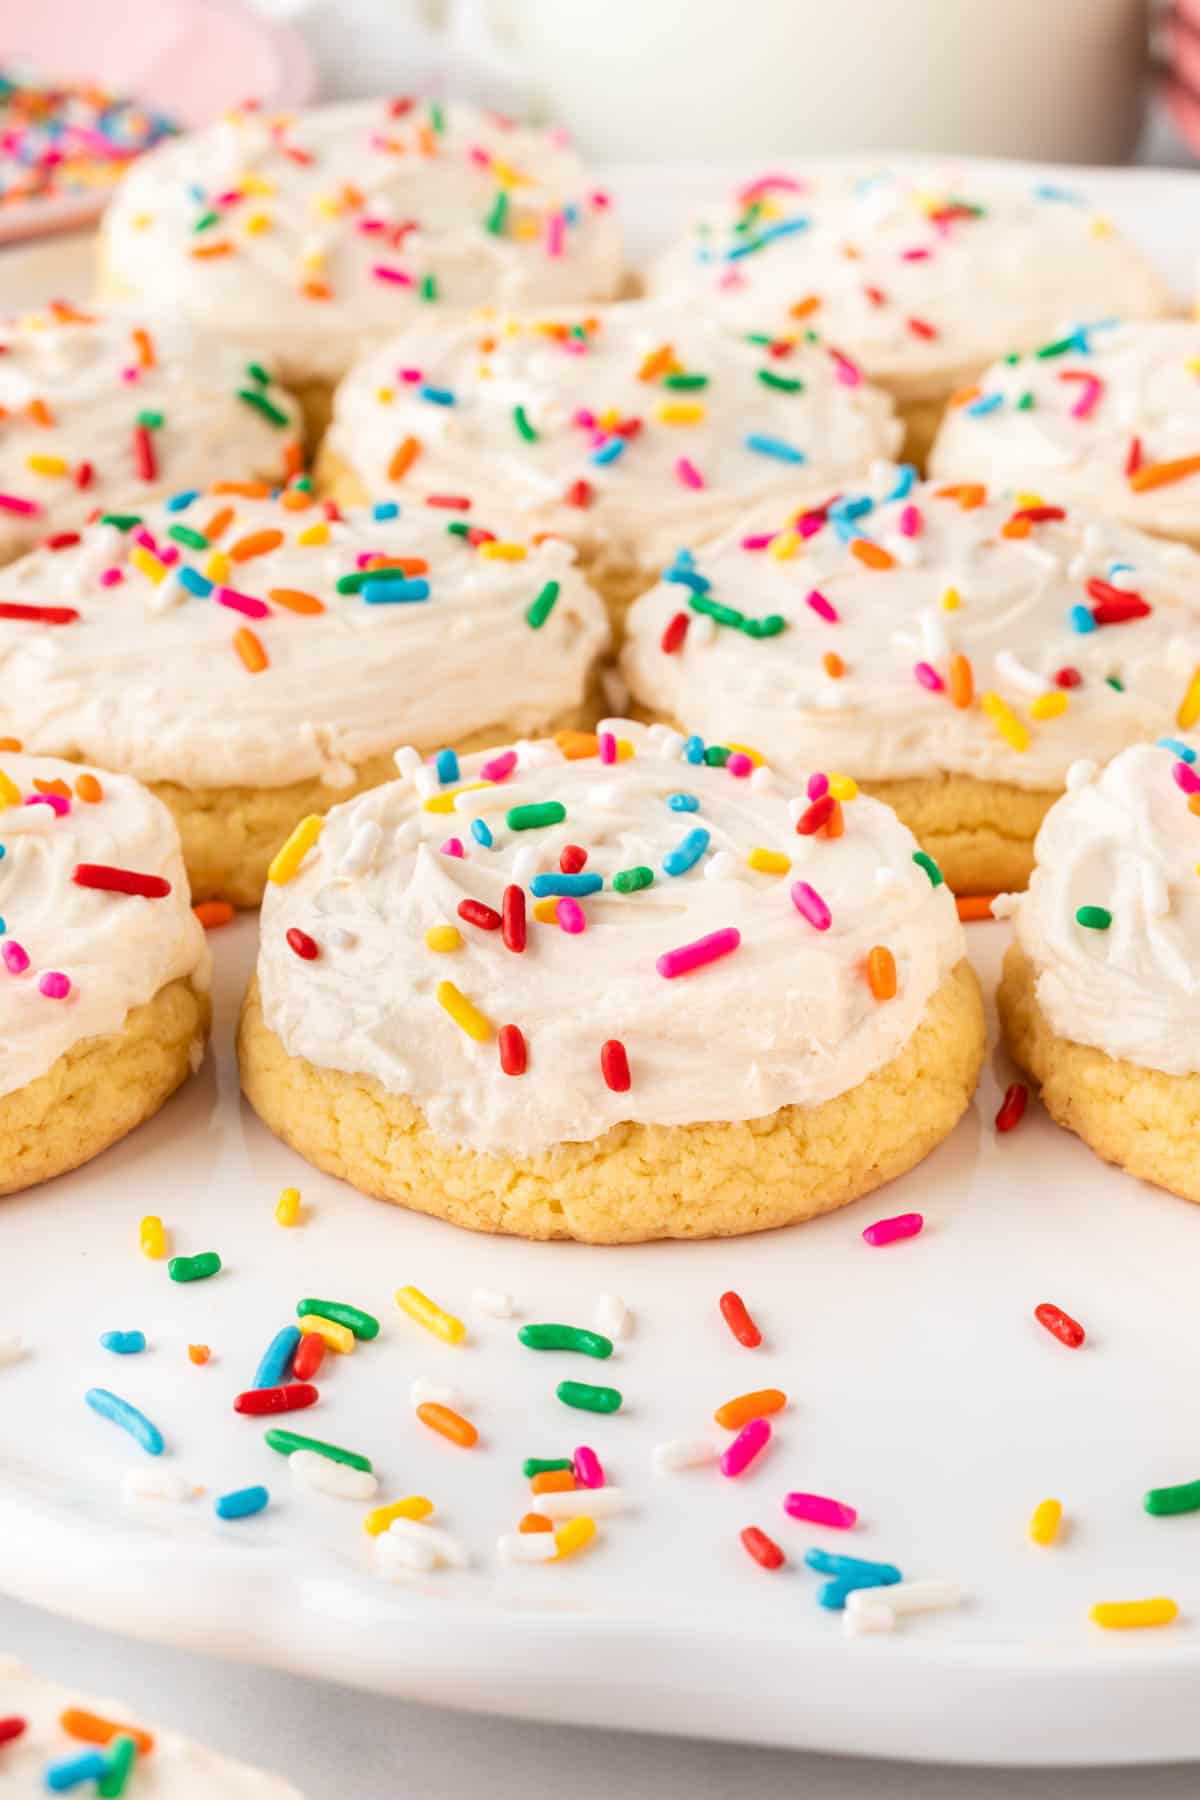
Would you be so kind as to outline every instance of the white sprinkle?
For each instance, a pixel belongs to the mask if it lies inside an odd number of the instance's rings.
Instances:
[[[179,1503],[190,1501],[199,1490],[176,1471],[166,1468],[139,1468],[129,1469],[122,1479],[122,1494],[125,1501],[159,1500]]]
[[[684,735],[663,724],[654,724],[647,728],[651,747],[656,756],[666,761],[677,761],[681,755],[686,739]]]
[[[437,1561],[458,1568],[466,1568],[470,1565],[467,1552],[458,1540],[447,1531],[421,1522],[397,1517],[378,1541],[381,1545],[386,1539],[410,1538],[432,1549]]]
[[[894,1631],[897,1615],[885,1601],[874,1599],[876,1595],[889,1591],[882,1588],[862,1591],[872,1596],[869,1600],[865,1599],[861,1605],[851,1610],[847,1596],[847,1605],[843,1613],[843,1629],[846,1636],[856,1636],[870,1633]]]
[[[628,800],[628,795],[624,787],[616,782],[596,783],[587,790],[587,803],[599,810],[616,812],[622,810]]]
[[[1140,585],[1140,578],[1136,569],[1122,568],[1110,569],[1108,576],[1109,585],[1123,592],[1137,592]]]
[[[593,1323],[596,1330],[614,1340],[627,1336],[632,1328],[632,1313],[622,1298],[612,1294],[602,1294],[597,1297],[593,1310]]]
[[[148,610],[153,614],[158,615],[173,609],[190,597],[179,580],[178,571],[172,568],[163,580],[151,589],[148,599]]]
[[[547,1492],[537,1495],[534,1503],[538,1512],[553,1520],[565,1520],[583,1516],[597,1518],[615,1515],[627,1509],[626,1495],[622,1488],[613,1486],[596,1489],[583,1488],[570,1491]]]
[[[476,1288],[471,1295],[472,1304],[480,1311],[490,1316],[500,1318],[512,1318],[515,1314],[515,1306],[512,1296],[506,1293],[480,1288]]]
[[[382,840],[382,829],[375,820],[366,820],[357,828],[339,866],[339,873],[348,876],[364,874],[372,865]]]
[[[724,881],[739,879],[741,872],[741,867],[735,857],[728,851],[722,850],[716,852],[707,859],[703,866],[705,880]]]
[[[1068,792],[1073,792],[1089,784],[1098,772],[1098,765],[1090,759],[1077,759],[1067,769],[1065,785]]]
[[[1019,692],[1036,697],[1046,691],[1046,679],[1030,669],[1010,650],[1003,649],[995,654],[994,667],[997,675]]]
[[[376,1558],[384,1567],[385,1571],[400,1569],[428,1572],[436,1566],[438,1560],[436,1552],[432,1545],[402,1536],[391,1537],[391,1533],[384,1533],[376,1541]]]
[[[793,796],[786,801],[786,808],[790,822],[795,825],[807,810],[810,803],[806,796]]]
[[[450,1385],[433,1381],[419,1374],[413,1380],[410,1386],[410,1400],[414,1409],[423,1404],[432,1404],[444,1406],[452,1410],[461,1412],[463,1408],[462,1396]]]
[[[26,1355],[26,1350],[20,1335],[14,1332],[0,1334],[0,1368],[21,1360]]]
[[[497,1557],[501,1563],[513,1565],[542,1563],[553,1559],[557,1552],[554,1532],[536,1532],[505,1534],[498,1538],[496,1546]]]
[[[520,739],[515,746],[518,759],[517,767],[521,770],[537,770],[557,765],[565,760],[557,745],[550,740],[541,739],[533,741]]]
[[[992,898],[991,912],[993,919],[1006,919],[1014,916],[1019,908],[1022,896],[1018,893],[999,893]]]
[[[653,1450],[653,1464],[657,1473],[667,1473],[704,1465],[716,1461],[717,1451],[710,1441],[698,1440],[676,1440],[660,1444]]]
[[[752,790],[759,793],[768,793],[773,791],[775,787],[775,777],[773,771],[767,764],[763,763],[755,767],[749,778],[749,785]]]
[[[707,649],[714,643],[717,633],[717,622],[705,614],[692,616],[688,637],[690,649]]]
[[[919,615],[922,643],[926,659],[934,664],[946,660],[950,653],[950,641],[945,612],[941,607],[925,607]]]
[[[889,1587],[856,1589],[847,1596],[846,1607],[850,1612],[867,1611],[882,1604],[895,1616],[953,1608],[961,1605],[961,1588],[955,1583],[937,1579],[900,1583]]]
[[[422,765],[413,772],[412,781],[417,794],[423,799],[431,798],[441,790],[442,784],[435,767]]]
[[[396,749],[393,755],[393,760],[401,779],[410,779],[422,764],[422,758],[414,746],[405,745]]]
[[[287,1461],[293,1478],[305,1486],[336,1497],[357,1500],[374,1498],[379,1486],[378,1478],[372,1473],[341,1464],[313,1451],[301,1449],[292,1452]]]
[[[512,878],[515,885],[527,886],[532,877],[538,870],[540,858],[539,849],[531,844],[517,850],[512,861]]]

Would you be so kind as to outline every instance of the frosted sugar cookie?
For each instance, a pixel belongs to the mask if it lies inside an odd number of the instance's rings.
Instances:
[[[442,790],[396,781],[331,812],[312,847],[300,846],[264,903],[258,971],[242,1013],[240,1053],[244,1090],[267,1124],[311,1161],[370,1193],[477,1230],[606,1243],[743,1233],[798,1221],[844,1204],[913,1166],[950,1132],[972,1095],[985,1043],[980,999],[950,892],[890,810],[817,778],[810,801],[744,750],[616,720],[588,733],[470,757]]]
[[[723,324],[711,315],[658,301],[513,319],[490,312],[454,323],[424,321],[362,359],[338,390],[317,473],[337,498],[477,491],[536,530],[556,531],[578,546],[587,574],[602,591],[617,623],[635,594],[650,585],[677,545],[713,534],[754,501],[794,490],[797,479],[838,482],[863,475],[874,460],[895,455],[902,434],[889,398],[818,342],[768,345]]]
[[[1200,707],[1200,560],[1185,548],[1024,495],[971,484],[915,483],[910,468],[879,473],[861,488],[791,506],[761,508],[717,541],[681,555],[631,611],[622,667],[637,702],[655,716],[688,722],[706,736],[751,741],[799,783],[813,768],[835,768],[894,806],[960,894],[1021,887],[1029,875],[1035,832],[1080,754],[1105,760],[1128,745],[1195,718]]]
[[[76,763],[6,751],[0,758],[0,1194],[17,1191],[76,1167],[103,1151],[156,1111],[202,1059],[209,1018],[210,954],[192,908],[176,829],[165,807],[133,779],[80,769]]]
[[[285,116],[244,109],[197,133],[172,140],[138,162],[119,186],[101,227],[103,289],[169,308],[201,334],[226,339],[245,356],[277,355],[282,375],[301,393],[314,424],[324,424],[329,388],[371,338],[392,332],[425,310],[443,311],[491,302],[514,307],[613,297],[623,276],[620,232],[607,199],[559,134],[513,126],[468,104],[382,99],[339,104]]]
[[[1035,488],[1046,498],[1086,506],[1149,531],[1200,546],[1200,323],[1182,320],[1123,323],[1113,320],[1074,329],[1025,355],[1012,354],[985,371],[976,382],[959,393],[946,413],[930,459],[931,472],[940,478],[981,480]]]
[[[1067,794],[1050,811],[1039,833],[1030,890],[1015,904],[1014,933],[997,999],[1005,1034],[1014,1058],[1040,1083],[1043,1101],[1055,1121],[1079,1135],[1103,1158],[1193,1201],[1200,1201],[1196,1148],[1200,1126],[1200,784],[1195,743],[1174,737],[1128,750],[1101,769],[1083,762],[1073,770]]]
[[[902,168],[836,163],[761,176],[704,210],[650,271],[649,288],[712,303],[741,328],[789,336],[814,326],[895,394],[909,427],[909,455],[925,454],[945,400],[997,356],[1043,343],[1081,319],[1154,316],[1170,310],[1170,295],[1150,264],[1071,188],[1026,182],[975,166],[962,170],[915,163]]]
[[[47,310],[0,325],[0,560],[8,561],[43,539],[73,532],[96,513],[135,507],[172,490],[226,476],[282,480],[298,471],[302,431],[298,405],[273,377],[271,363],[248,363],[245,353],[219,339],[198,344],[193,331],[170,316],[53,302]]]
[[[601,603],[573,566],[570,547],[501,537],[456,504],[398,510],[394,501],[340,515],[297,486],[272,499],[264,489],[226,483],[86,528],[79,543],[31,554],[5,569],[0,606],[0,727],[37,751],[82,758],[135,775],[151,785],[176,816],[195,897],[257,904],[272,855],[298,820],[394,773],[391,752],[402,742],[429,754],[444,745],[577,723],[592,670],[609,637]]]

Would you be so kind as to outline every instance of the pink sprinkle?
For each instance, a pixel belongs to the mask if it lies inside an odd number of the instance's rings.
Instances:
[[[916,679],[923,687],[932,692],[938,692],[943,691],[945,685],[941,677],[935,669],[927,661],[920,661],[914,665],[914,675]]]
[[[585,430],[594,430],[596,426],[596,415],[586,408],[578,408],[573,415],[572,422]]]
[[[42,509],[39,503],[18,497],[0,493],[0,509],[22,515],[31,516],[40,514]]]
[[[51,793],[36,793],[26,797],[24,804],[28,806],[41,805],[49,806],[58,818],[70,814],[71,808],[70,800],[63,796]]]
[[[602,190],[596,190],[590,196],[590,204],[594,210],[607,210],[611,204],[610,196]]]
[[[598,742],[599,758],[602,764],[609,765],[615,764],[617,760],[617,748],[615,735],[611,732],[601,731],[598,735]]]
[[[821,799],[828,792],[829,786],[828,776],[822,772],[817,772],[810,776],[806,785],[807,795],[811,802]]]
[[[690,489],[696,490],[703,489],[706,485],[703,476],[693,463],[687,457],[680,457],[677,461],[675,467],[676,474],[681,483]]]
[[[664,979],[674,979],[730,954],[740,946],[741,932],[735,927],[726,927],[706,935],[688,944],[663,953],[656,960],[656,970]]]
[[[162,548],[159,552],[159,558],[166,568],[174,566],[180,560],[180,550],[174,546]]]
[[[411,385],[419,383],[423,380],[422,370],[414,368],[404,368],[399,371],[399,378],[405,383]]]
[[[574,897],[563,896],[557,899],[555,911],[558,925],[566,934],[577,935],[583,933],[586,928],[586,918],[582,908]]]
[[[839,622],[839,616],[834,606],[819,590],[813,589],[806,595],[806,604],[820,617],[830,623]]]
[[[803,515],[797,523],[795,528],[803,540],[814,536],[822,530],[826,523],[825,517],[820,512],[810,512]]]
[[[559,211],[551,214],[547,221],[546,248],[549,258],[559,258],[564,254],[566,226],[565,216]]]
[[[452,857],[465,858],[465,850],[462,842],[459,838],[453,837],[446,840],[440,848],[441,853]]]
[[[134,383],[140,380],[141,376],[141,369],[135,366],[131,366],[124,368],[121,372],[121,378],[125,383],[130,384]]]
[[[745,285],[745,279],[741,272],[734,266],[729,266],[720,277],[717,285],[724,290],[730,290],[739,289]]]
[[[818,931],[824,931],[829,928],[831,921],[831,914],[827,905],[817,891],[806,882],[798,881],[791,887],[791,897],[794,905],[804,918]]]
[[[1078,399],[1071,408],[1071,416],[1076,419],[1086,419],[1092,414],[1101,398],[1105,384],[1098,376],[1086,371],[1077,372],[1069,371],[1060,374],[1060,380],[1078,382],[1082,390]]]
[[[1190,795],[1200,791],[1200,776],[1193,767],[1184,761],[1180,760],[1173,765],[1172,774],[1177,786],[1184,792]]]
[[[901,253],[901,259],[906,261],[913,262],[931,259],[931,251],[926,248],[912,248]]]
[[[372,267],[372,274],[378,280],[396,285],[405,286],[413,286],[413,279],[411,275],[404,271],[389,265],[377,264]]]
[[[39,978],[38,985],[39,992],[48,999],[59,1000],[65,999],[71,991],[71,982],[65,974],[55,971],[48,971]]]
[[[5,938],[0,954],[9,973],[15,975],[23,974],[29,968],[30,958],[22,946],[15,940]]]
[[[774,541],[775,533],[760,533],[744,537],[741,541],[741,547],[747,551],[760,551],[765,549]]]
[[[768,173],[757,178],[739,190],[737,196],[739,203],[745,207],[773,189],[781,191],[797,193],[805,191],[805,183],[788,175],[776,173]]]
[[[375,217],[362,217],[357,222],[357,228],[360,233],[367,234],[374,234],[382,232],[385,228],[385,221]]]
[[[109,567],[100,573],[99,582],[102,587],[108,588],[121,584],[124,579],[123,571],[116,567]]]
[[[516,768],[518,758],[515,750],[504,751],[481,765],[479,773],[482,779],[497,782],[505,780]]]
[[[922,529],[923,521],[921,512],[917,506],[910,504],[904,507],[900,514],[898,524],[900,533],[907,537],[915,537],[919,535]]]
[[[784,1511],[791,1517],[838,1529],[851,1529],[856,1524],[858,1515],[855,1508],[827,1497],[801,1492],[789,1492],[783,1500]]]
[[[730,754],[725,765],[727,772],[736,778],[745,779],[752,773],[755,765],[753,759],[748,755],[742,752],[735,751]]]
[[[913,1212],[899,1215],[876,1222],[863,1230],[862,1237],[872,1247],[881,1247],[896,1241],[917,1235],[922,1231],[924,1222],[922,1214]]]
[[[476,166],[485,168],[490,166],[492,158],[490,152],[484,147],[476,145],[469,148],[468,153],[469,158]]]
[[[605,1478],[602,1466],[594,1450],[586,1446],[580,1446],[575,1449],[573,1457],[573,1472],[580,1485],[589,1489],[597,1489],[605,1486]]]
[[[740,1476],[762,1451],[770,1440],[773,1431],[768,1420],[764,1418],[749,1420],[719,1459],[719,1467],[722,1474],[731,1479]]]
[[[249,618],[260,619],[270,616],[270,608],[265,602],[227,587],[221,587],[216,590],[214,597],[218,603]]]
[[[152,554],[158,555],[158,548],[154,537],[144,525],[138,525],[131,534],[134,542],[145,548]]]
[[[862,381],[861,371],[851,359],[837,349],[830,347],[829,353],[834,362],[836,378],[841,384],[851,387],[857,387]]]

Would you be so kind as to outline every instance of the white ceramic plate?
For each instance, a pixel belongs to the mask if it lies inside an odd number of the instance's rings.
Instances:
[[[540,1717],[934,1760],[1110,1763],[1200,1757],[1200,1515],[1156,1521],[1141,1511],[1144,1489],[1198,1476],[1195,1319],[1200,1213],[1106,1168],[1032,1108],[1018,1131],[998,1139],[991,1122],[1009,1071],[999,1055],[954,1137],[920,1169],[876,1198],[794,1232],[731,1242],[606,1250],[475,1238],[367,1200],[301,1165],[241,1107],[230,1046],[237,1000],[254,952],[253,920],[218,935],[217,1055],[152,1124],[78,1175],[0,1204],[0,1329],[22,1332],[31,1354],[0,1372],[0,1587],[17,1596],[118,1630],[450,1705]],[[385,1321],[381,1338],[323,1372],[321,1405],[287,1422],[372,1456],[386,1498],[423,1491],[472,1552],[472,1568],[386,1585],[374,1572],[357,1505],[297,1490],[255,1423],[231,1412],[267,1341],[307,1294],[361,1303]],[[528,1505],[522,1457],[565,1453],[590,1442],[633,1503],[585,1558],[555,1568],[498,1569],[492,1547]],[[907,1576],[958,1580],[969,1598],[960,1611],[907,1621],[893,1637],[846,1640],[801,1558],[811,1544],[897,1562]],[[557,1403],[555,1382],[598,1366],[521,1349],[512,1324],[474,1313],[475,1286],[511,1291],[524,1317],[588,1323],[599,1292],[622,1294],[637,1324],[603,1374],[627,1396],[621,1413],[599,1421]],[[712,1407],[733,1393],[779,1384],[792,1398],[770,1449],[740,1482],[709,1469],[656,1479],[650,1451],[662,1439],[712,1432]],[[1089,177],[1101,200],[1167,259],[1184,292],[1198,189],[1187,177]],[[147,1459],[82,1404],[88,1386],[107,1385],[143,1407],[167,1435],[169,1464],[208,1490],[189,1505],[124,1503],[120,1477]],[[413,1418],[407,1389],[416,1373],[454,1382],[483,1437],[474,1452],[456,1451]],[[214,1281],[179,1287],[136,1250],[139,1218],[161,1213],[178,1252],[219,1249],[226,1267]],[[1094,1600],[1173,1594],[1183,1616],[1165,1631],[1105,1635],[1087,1623]],[[397,1312],[391,1293],[413,1282],[469,1321],[470,1343],[455,1351],[426,1336]],[[858,1507],[861,1526],[847,1537],[790,1522],[780,1501],[790,1488],[830,1494]],[[259,1480],[272,1487],[270,1511],[235,1526],[214,1520],[212,1495]],[[767,1336],[757,1352],[735,1345],[716,1308],[729,1286],[743,1293]],[[907,1209],[926,1214],[924,1235],[883,1251],[861,1243],[864,1224]],[[1036,1326],[1032,1308],[1048,1298],[1084,1321],[1090,1341],[1072,1354]],[[1070,1521],[1057,1547],[1037,1550],[1025,1536],[1032,1506],[1053,1494]],[[748,1559],[737,1538],[756,1522],[787,1550],[788,1567],[768,1575]],[[642,247],[684,190],[660,175],[633,222]],[[990,991],[1006,928],[969,927],[970,946]],[[297,1231],[275,1225],[273,1203],[285,1183],[301,1186],[310,1217]],[[101,1331],[144,1329],[148,1354],[120,1360],[98,1347]],[[188,1362],[189,1341],[213,1347],[206,1368]]]

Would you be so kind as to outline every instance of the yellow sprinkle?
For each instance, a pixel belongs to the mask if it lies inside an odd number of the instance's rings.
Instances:
[[[1185,359],[1185,365],[1189,372],[1193,374],[1200,374],[1200,356],[1193,356]]]
[[[1111,220],[1107,216],[1098,214],[1090,220],[1090,228],[1093,235],[1097,237],[1106,237],[1111,235],[1113,229]]]
[[[749,852],[747,862],[749,867],[758,872],[782,875],[787,873],[791,866],[791,859],[781,853],[757,846]]]
[[[556,1552],[555,1560],[563,1560],[575,1554],[586,1547],[596,1535],[596,1524],[590,1517],[579,1516],[569,1520],[554,1532]]]
[[[791,558],[801,546],[802,540],[796,531],[789,529],[775,535],[768,548],[769,553],[774,559],[783,560]]]
[[[283,1189],[276,1204],[275,1211],[275,1219],[279,1225],[290,1228],[296,1226],[299,1221],[301,1198],[299,1190],[294,1187],[288,1186]]]
[[[753,747],[725,739],[727,748],[749,757],[756,767],[762,766],[765,760],[763,754]]]
[[[951,611],[958,610],[961,606],[961,598],[957,589],[951,585],[942,594],[941,603],[944,610]]]
[[[400,1518],[419,1522],[430,1516],[434,1510],[432,1503],[426,1498],[414,1495],[376,1508],[369,1512],[363,1520],[364,1530],[373,1537],[385,1533],[393,1521]]]
[[[389,405],[393,403],[395,396],[394,389],[384,387],[377,390],[376,395],[377,402],[382,405]]]
[[[1176,725],[1183,729],[1190,729],[1200,718],[1200,665],[1198,665],[1191,678],[1176,715]]]
[[[557,924],[557,901],[553,898],[546,898],[535,901],[533,909],[533,915],[536,921],[543,924]]]
[[[1002,698],[994,692],[985,692],[980,699],[981,707],[1011,748],[1018,752],[1027,752],[1031,741],[1028,730]]]
[[[1039,1502],[1030,1519],[1028,1530],[1030,1539],[1037,1544],[1045,1546],[1054,1543],[1058,1536],[1062,1521],[1063,1511],[1062,1503],[1056,1499],[1050,1498]]]
[[[458,794],[480,790],[496,784],[489,782],[481,781],[443,790],[428,797],[424,802],[423,810],[440,814],[449,814],[455,811],[455,800]]]
[[[537,218],[522,218],[517,221],[513,235],[522,241],[530,241],[538,237],[540,230],[540,226]]]
[[[394,1298],[401,1310],[431,1333],[451,1345],[460,1345],[466,1337],[466,1328],[464,1323],[438,1306],[419,1290],[412,1286],[405,1286],[396,1290]]]
[[[459,1027],[470,1037],[478,1042],[485,1042],[491,1037],[493,1028],[490,1020],[478,1010],[468,998],[449,981],[441,981],[436,991],[437,1001]]]
[[[167,566],[140,543],[129,552],[129,560],[153,583],[158,586],[168,573]]]
[[[342,208],[340,200],[337,196],[320,195],[315,197],[313,204],[314,210],[323,217],[335,217],[341,214]]]
[[[305,817],[296,826],[269,866],[268,879],[275,884],[284,884],[293,879],[310,848],[315,844],[322,831],[325,822],[322,815],[313,814]]]
[[[523,174],[504,161],[493,157],[490,166],[490,172],[499,183],[508,186],[521,186],[529,184],[531,177]]]
[[[656,410],[656,417],[660,422],[670,425],[694,425],[703,421],[706,415],[706,409],[701,402],[665,402],[660,404]]]
[[[224,583],[228,578],[231,566],[228,556],[223,552],[214,550],[207,559],[203,572],[207,579],[219,584]]]
[[[61,476],[67,474],[70,466],[65,458],[43,454],[30,454],[26,459],[27,465],[33,472],[48,476]]]
[[[298,534],[297,542],[304,546],[324,545],[328,541],[329,533],[328,523],[320,522],[308,526]]]
[[[831,773],[828,778],[828,791],[835,799],[845,802],[852,801],[858,794],[857,782],[852,777]]]
[[[446,953],[455,951],[461,947],[463,940],[461,933],[451,925],[444,924],[429,927],[424,934],[424,940],[427,948],[435,952]]]
[[[1168,1597],[1157,1597],[1145,1600],[1095,1604],[1090,1610],[1089,1617],[1093,1623],[1107,1629],[1126,1629],[1168,1625],[1178,1616],[1178,1604]]]
[[[142,1254],[151,1260],[161,1260],[166,1256],[167,1248],[166,1234],[161,1219],[154,1215],[146,1215],[141,1221],[139,1232],[139,1243]]]
[[[245,230],[248,235],[261,235],[272,229],[272,220],[270,215],[263,212],[255,212],[247,217],[245,221]]]
[[[1015,497],[1015,505],[1018,510],[1041,506],[1044,502],[1042,494],[1029,491],[1019,491]]]
[[[21,804],[21,794],[19,788],[4,771],[0,769],[0,799],[6,807]]]
[[[524,545],[515,542],[489,541],[479,545],[479,555],[486,560],[500,560],[514,562],[526,560],[526,549]]]
[[[303,1334],[319,1335],[329,1348],[341,1354],[348,1354],[353,1351],[355,1343],[354,1333],[347,1327],[318,1314],[305,1314],[298,1319],[298,1327]]]
[[[1059,716],[1066,711],[1069,703],[1068,695],[1062,689],[1051,689],[1034,699],[1029,707],[1030,716],[1036,720],[1048,720]]]
[[[619,763],[633,758],[635,754],[634,747],[631,741],[623,738],[617,738],[616,743],[616,756]]]

